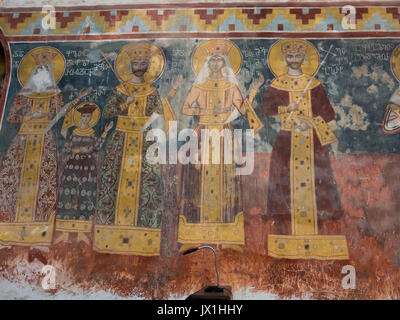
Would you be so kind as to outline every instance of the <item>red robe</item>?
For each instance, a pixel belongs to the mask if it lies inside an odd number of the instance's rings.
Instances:
[[[290,219],[291,212],[290,183],[291,132],[280,130],[274,145],[271,156],[269,182],[267,204],[267,218],[281,219],[285,218]],[[342,214],[340,199],[330,162],[329,154],[327,146],[322,146],[314,129],[313,131],[314,143],[315,188],[316,192],[316,201],[318,213],[318,221],[326,219],[332,219],[339,218]],[[335,116],[334,110],[330,103],[322,84],[311,89],[312,117],[320,116],[327,122],[334,120]],[[289,92],[271,87],[269,87],[265,95],[262,105],[262,114],[269,116],[273,116],[278,115],[278,106],[287,106],[289,103]]]

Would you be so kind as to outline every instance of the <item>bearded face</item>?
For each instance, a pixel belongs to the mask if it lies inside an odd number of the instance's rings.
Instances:
[[[31,91],[37,93],[44,92],[55,89],[55,85],[53,77],[51,65],[49,64],[38,64],[32,72],[30,77],[25,85],[23,90],[27,91]]]
[[[288,53],[284,55],[284,58],[287,64],[291,69],[296,70],[300,69],[303,62],[305,58],[305,55],[301,53]]]
[[[135,76],[140,78],[144,76],[144,75],[148,70],[150,66],[150,61],[147,59],[136,59],[131,62],[131,68],[132,72]]]

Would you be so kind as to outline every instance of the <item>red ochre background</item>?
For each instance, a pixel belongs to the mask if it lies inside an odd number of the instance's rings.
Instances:
[[[273,259],[267,255],[267,235],[275,231],[272,221],[263,221],[262,215],[266,207],[270,154],[256,153],[255,158],[255,169],[251,176],[243,176],[242,185],[244,205],[246,242],[243,254],[229,249],[218,250],[221,284],[231,285],[237,298],[246,298],[250,294],[264,293],[265,297],[327,299],[400,299],[400,224],[399,207],[400,155],[390,154],[381,155],[375,154],[358,155],[342,154],[335,156],[331,155],[331,160],[344,211],[344,219],[335,222],[329,221],[322,222],[320,234],[345,234],[348,241],[350,260],[332,261]],[[216,282],[212,253],[206,250],[183,256],[178,253],[179,248],[176,242],[176,225],[169,220],[167,236],[162,239],[162,257],[127,256],[96,253],[83,242],[60,243],[50,247],[48,252],[21,247],[3,248],[0,257],[0,278],[12,280],[18,277],[31,285],[40,286],[43,276],[38,272],[29,272],[21,275],[21,262],[56,266],[57,274],[69,278],[67,287],[58,280],[56,289],[50,291],[52,295],[76,286],[82,294],[99,290],[109,291],[123,297],[133,296],[154,299],[181,298],[202,287]],[[341,271],[344,265],[353,265],[356,271],[356,289],[343,290],[341,282],[344,275]]]

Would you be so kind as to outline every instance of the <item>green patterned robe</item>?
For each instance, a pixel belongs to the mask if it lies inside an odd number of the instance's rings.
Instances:
[[[110,136],[106,144],[105,150],[99,175],[97,198],[96,224],[111,225],[115,223],[115,209],[117,198],[121,164],[123,153],[125,133],[120,131],[114,130]],[[154,142],[145,140],[147,131],[152,127],[146,129],[143,136],[142,162],[137,226],[151,228],[161,228],[161,215],[163,210],[162,195],[162,185],[160,164],[150,165],[147,161],[145,156],[148,148]],[[111,93],[109,98],[103,111],[103,117],[110,118],[128,114],[128,109],[122,110],[120,106],[126,102],[127,97],[120,92],[115,88]],[[162,107],[160,97],[156,89],[147,98],[147,103],[145,111],[145,116],[150,116],[155,112],[162,115]]]

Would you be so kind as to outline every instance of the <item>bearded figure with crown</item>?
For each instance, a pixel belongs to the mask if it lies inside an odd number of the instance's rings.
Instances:
[[[277,41],[271,48],[269,54],[269,65],[271,70],[277,77],[272,81],[265,94],[262,106],[263,115],[280,117],[280,129],[271,154],[266,219],[273,219],[277,234],[268,235],[268,254],[276,258],[305,259],[348,259],[348,250],[345,236],[335,234],[335,230],[328,230],[329,234],[323,235],[318,232],[322,222],[340,219],[343,214],[339,195],[329,157],[328,144],[338,141],[330,126],[335,117],[335,112],[320,81],[313,76],[318,69],[319,63],[318,53],[312,44],[302,39],[290,39]]]
[[[145,140],[146,133],[152,129],[153,125],[147,125],[155,115],[163,115],[165,122],[165,127],[168,128],[168,121],[176,119],[170,103],[182,81],[180,77],[172,81],[172,89],[166,98],[161,99],[156,87],[152,83],[163,74],[165,63],[165,57],[163,51],[153,43],[146,41],[140,41],[128,45],[122,48],[115,61],[115,72],[121,82],[111,93],[103,110],[103,118],[116,118],[116,126],[106,144],[98,181],[97,204],[94,235],[94,250],[100,252],[131,255],[156,256],[160,254],[161,223],[163,207],[161,169],[160,164],[151,164],[146,157],[147,151],[153,142]]]
[[[4,245],[12,244],[19,245],[49,245],[52,239],[57,193],[57,161],[56,146],[54,134],[51,130],[47,130],[47,126],[64,105],[61,91],[57,85],[64,72],[65,66],[65,59],[59,50],[52,47],[39,47],[28,52],[20,62],[18,70],[18,78],[23,87],[16,96],[7,117],[8,122],[19,125],[19,129],[1,163],[0,172],[0,209],[1,213],[0,234],[0,243]],[[69,105],[76,105],[79,100],[90,91],[81,91],[78,98]]]

